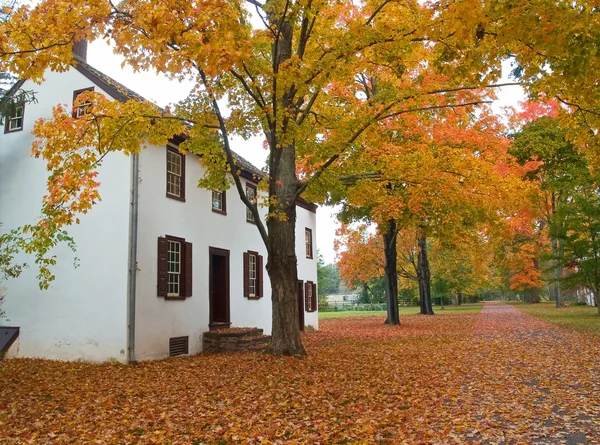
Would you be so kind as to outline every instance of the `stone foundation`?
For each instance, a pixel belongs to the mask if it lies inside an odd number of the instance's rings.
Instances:
[[[203,347],[203,352],[212,353],[232,352],[253,351],[259,351],[263,350],[269,345],[271,337],[263,334],[263,329],[253,328],[231,328],[205,332],[204,331],[202,339]]]

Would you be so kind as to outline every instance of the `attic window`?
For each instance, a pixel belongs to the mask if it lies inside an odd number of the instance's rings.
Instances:
[[[84,102],[77,101],[78,96],[83,93],[92,92],[94,91],[94,87],[91,87],[83,89],[74,91],[73,96],[73,118],[79,118],[89,113],[92,104],[89,99]]]
[[[167,162],[166,166],[167,182],[167,188],[166,193],[167,197],[176,199],[181,201],[185,201],[185,157],[181,154],[177,148],[171,146],[167,146]]]
[[[5,133],[21,131],[23,128],[24,107],[24,103],[15,104],[9,112],[6,118],[5,129]]]
[[[256,199],[257,191],[256,186],[252,185],[247,182],[246,185],[246,195],[249,201],[254,203],[255,205],[256,203]],[[252,223],[256,223],[252,211],[248,208],[246,208],[246,221]]]

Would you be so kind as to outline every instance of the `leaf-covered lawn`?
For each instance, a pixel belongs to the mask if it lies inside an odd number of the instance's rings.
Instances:
[[[162,444],[271,443],[532,443],[553,443],[587,437],[588,443],[597,443],[600,433],[599,339],[564,330],[524,314],[507,305],[487,305],[480,314],[446,314],[442,316],[404,316],[402,327],[384,327],[382,317],[358,317],[323,321],[319,332],[305,334],[304,341],[310,354],[305,360],[271,358],[260,354],[208,355],[151,362],[132,367],[113,364],[62,363],[37,360],[6,360],[0,364],[0,443],[87,443],[114,444],[158,443]]]
[[[551,323],[567,328],[584,332],[593,332],[600,335],[600,318],[597,307],[579,305],[571,305],[571,302],[567,308],[556,309],[555,303],[540,303],[536,304],[516,303],[510,303],[517,306],[522,311]]]
[[[386,311],[356,311],[348,310],[346,311],[319,312],[319,319],[321,320],[335,318],[343,318],[357,316],[383,316],[385,319]],[[439,314],[460,313],[466,313],[470,312],[475,313],[480,311],[482,307],[482,303],[473,303],[475,304],[453,305],[446,305],[443,310],[438,306],[433,307],[435,313]],[[399,307],[400,316],[418,314],[420,310],[420,307]]]

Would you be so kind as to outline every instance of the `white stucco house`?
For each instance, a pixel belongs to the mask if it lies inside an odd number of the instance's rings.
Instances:
[[[43,292],[38,287],[35,267],[27,268],[20,277],[3,283],[7,289],[3,306],[10,326],[19,328],[19,335],[7,352],[7,356],[96,361],[114,360],[125,362],[162,358],[182,352],[192,354],[201,352],[203,331],[231,327],[259,327],[268,335],[271,329],[271,289],[266,269],[266,250],[252,218],[234,190],[214,191],[197,188],[197,182],[204,170],[198,156],[178,153],[176,139],[166,147],[152,146],[131,157],[116,152],[107,156],[99,170],[101,201],[68,232],[76,241],[79,267],[73,268],[73,253],[64,245],[56,249],[58,263],[54,270],[57,279]],[[57,104],[71,104],[79,92],[92,89],[116,100],[145,99],[86,63],[86,46],[77,49],[73,67],[65,73],[47,72],[44,83],[20,82],[14,87],[35,91],[37,102],[24,104],[7,119],[0,137],[0,232],[36,221],[39,213],[48,175],[44,161],[31,157],[32,129],[37,118],[51,118],[52,107]],[[296,253],[298,261],[300,324],[318,328],[316,245],[316,206],[304,201],[297,201]],[[238,155],[238,164],[248,196],[254,196],[261,172]]]

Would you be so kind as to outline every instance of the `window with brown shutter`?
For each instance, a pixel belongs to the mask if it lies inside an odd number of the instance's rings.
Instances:
[[[89,113],[92,104],[90,100],[83,101],[77,99],[82,93],[93,92],[95,87],[90,87],[74,91],[73,96],[73,118],[79,118]]]
[[[185,201],[185,157],[176,147],[170,146],[167,146],[166,171],[166,196],[170,198],[176,199],[181,201]]]
[[[263,295],[263,257],[254,251],[248,251],[243,253],[244,292],[244,296],[250,299],[260,299]]]
[[[305,307],[307,312],[315,312],[317,309],[317,301],[316,288],[316,284],[308,280],[305,284]]]
[[[313,257],[313,243],[312,230],[308,228],[305,228],[305,244],[306,258],[312,259]]]
[[[192,243],[186,242],[185,239],[166,235],[168,236],[158,238],[157,295],[169,299],[182,299],[192,296],[192,278],[193,274],[192,253]]]

